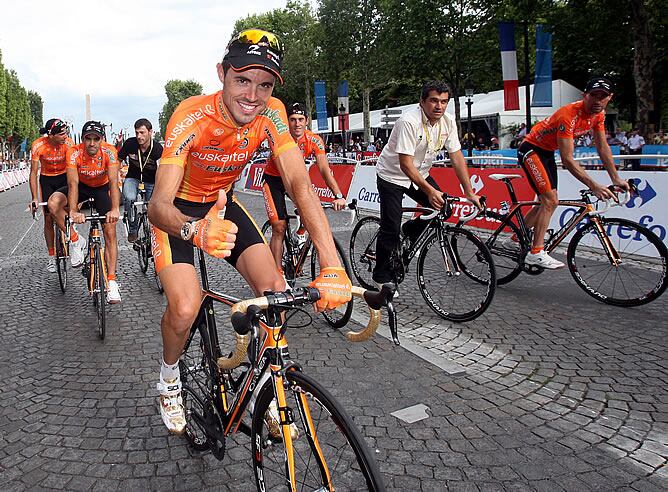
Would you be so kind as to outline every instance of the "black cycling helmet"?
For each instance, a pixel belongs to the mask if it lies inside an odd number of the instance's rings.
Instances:
[[[82,126],[81,137],[84,138],[88,134],[95,134],[99,136],[103,139],[105,139],[105,132],[103,124],[97,121],[88,121]]]
[[[294,103],[288,107],[287,110],[287,115],[288,117],[294,114],[297,114],[307,116],[306,113],[305,109],[302,107],[300,103]]]
[[[39,133],[43,135],[57,135],[62,133],[66,133],[68,128],[66,123],[62,120],[57,118],[53,118],[46,121],[44,128],[40,128]]]

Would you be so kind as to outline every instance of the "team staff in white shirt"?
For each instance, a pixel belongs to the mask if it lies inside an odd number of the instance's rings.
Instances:
[[[480,207],[479,198],[472,189],[466,164],[462,153],[455,119],[445,112],[452,92],[447,84],[441,81],[429,81],[423,85],[419,106],[405,112],[395,124],[388,141],[377,161],[377,184],[380,201],[380,216],[381,224],[376,246],[377,262],[373,272],[373,279],[379,284],[394,281],[389,263],[390,254],[399,242],[402,200],[404,193],[423,206],[441,209],[444,204],[442,193],[435,181],[429,174],[437,153],[443,146],[448,151],[452,165],[467,198]],[[417,238],[427,224],[422,221],[408,221],[404,227],[404,232],[413,240]]]

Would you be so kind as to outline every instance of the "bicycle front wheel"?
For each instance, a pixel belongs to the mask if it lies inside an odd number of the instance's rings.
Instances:
[[[355,226],[351,234],[350,247],[350,264],[354,274],[361,286],[367,289],[378,289],[372,277],[373,270],[376,263],[376,241],[380,227],[380,219],[372,216],[368,216],[361,219]]]
[[[295,273],[295,269],[291,258],[287,248],[288,248],[287,243],[289,239],[284,235],[283,242],[282,256],[281,263],[281,267],[284,273],[284,275],[290,287],[294,287],[296,274]],[[270,244],[272,236],[272,229],[270,221],[267,220],[262,227],[262,233],[268,245]]]
[[[668,254],[666,246],[654,233],[637,223],[626,219],[598,217],[604,233],[599,235],[596,224],[593,220],[576,232],[569,244],[567,255],[568,267],[577,284],[588,294],[602,302],[613,305],[627,307],[643,305],[656,299],[665,291],[668,284],[666,277]],[[611,259],[607,253],[613,251],[617,253],[619,259]]]
[[[60,287],[62,292],[65,293],[67,285],[67,251],[64,234],[56,227],[55,241],[56,253],[56,264]]]
[[[432,233],[427,239],[419,254],[417,269],[417,279],[419,288],[427,304],[440,316],[450,321],[461,322],[473,320],[482,314],[489,306],[494,296],[496,285],[496,273],[491,254],[482,241],[470,231],[458,227],[447,226],[443,233],[443,244],[439,239],[437,232]]]
[[[341,328],[347,324],[351,317],[353,309],[353,299],[335,309],[322,311],[323,316],[330,326],[337,328]],[[352,278],[350,267],[342,247],[336,238],[333,238],[338,257],[349,278]],[[317,256],[317,252],[312,245],[311,264],[311,279],[314,280],[320,274],[320,267]]]
[[[346,412],[334,398],[316,382],[302,373],[292,370],[285,373],[285,395],[289,409],[287,413],[294,420],[291,425],[292,445],[286,447],[280,432],[276,433],[268,406],[275,400],[273,384],[271,380],[260,390],[253,413],[251,435],[254,470],[258,491],[271,490],[308,490],[382,491],[384,487],[376,462],[361,435]],[[294,464],[294,477],[291,485],[287,463],[288,457],[292,457]]]
[[[106,313],[105,284],[102,254],[100,246],[96,244],[93,249],[94,262],[93,273],[93,293],[94,303],[97,313],[97,319],[98,335],[101,340],[105,339],[106,329]]]
[[[135,243],[139,246],[138,253],[138,259],[142,273],[146,273],[148,268],[149,258],[149,254],[151,246],[150,233],[146,213],[140,214],[138,219],[139,221],[137,233],[137,239]]]
[[[522,267],[520,259],[523,255],[523,250],[518,238],[522,237],[519,227],[514,222],[509,222],[502,226],[505,215],[500,214],[486,210],[484,220],[491,229],[481,228],[475,230],[476,234],[481,238],[489,250],[493,257],[496,271],[498,285],[503,285],[515,279],[522,271]],[[457,226],[462,227],[464,223],[460,222]],[[513,241],[514,237],[518,241]],[[465,271],[468,276],[469,271]]]

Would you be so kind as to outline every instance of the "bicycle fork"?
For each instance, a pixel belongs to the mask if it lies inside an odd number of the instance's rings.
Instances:
[[[297,491],[297,479],[295,471],[295,457],[294,442],[298,437],[297,430],[292,428],[295,421],[293,411],[288,405],[284,384],[283,370],[278,366],[271,366],[273,385],[277,403],[278,417],[285,448],[285,463],[287,474],[286,486],[292,491]],[[303,430],[312,452],[316,455],[323,483],[327,484],[327,490],[333,490],[331,476],[316,433],[316,427],[312,419],[307,399],[303,392],[297,390],[298,398],[296,404],[303,426]]]
[[[444,264],[446,275],[451,276],[459,276],[461,273],[461,269],[458,263],[449,238],[440,228],[437,235]]]
[[[598,217],[591,217],[591,220],[595,225],[596,234],[601,242],[604,250],[610,261],[612,265],[616,267],[620,266],[622,262],[621,257],[616,249],[612,243],[601,222]]]

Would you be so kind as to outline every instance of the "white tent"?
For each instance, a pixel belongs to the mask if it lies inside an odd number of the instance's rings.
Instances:
[[[526,120],[525,86],[519,87],[520,110],[504,111],[504,103],[503,90],[494,91],[489,93],[473,94],[471,111],[473,120],[484,120],[492,132],[499,132],[499,128],[506,125],[513,124],[517,125]],[[532,121],[542,120],[550,115],[563,105],[579,100],[582,96],[582,91],[562,80],[553,80],[552,85],[553,105],[549,107],[531,107]],[[363,132],[363,113],[349,114],[349,132]],[[382,125],[381,118],[381,110],[372,110],[370,114],[370,123],[372,128],[378,128]],[[467,121],[467,115],[466,96],[459,97],[462,125]],[[331,131],[332,118],[328,118],[326,128],[319,129],[316,120],[311,124],[317,133],[326,133]],[[417,104],[412,104],[392,108],[403,110],[413,108]],[[338,117],[334,117],[333,122],[335,132],[339,132]],[[454,116],[455,104],[448,104],[447,111]],[[533,93],[533,84],[529,89]]]

